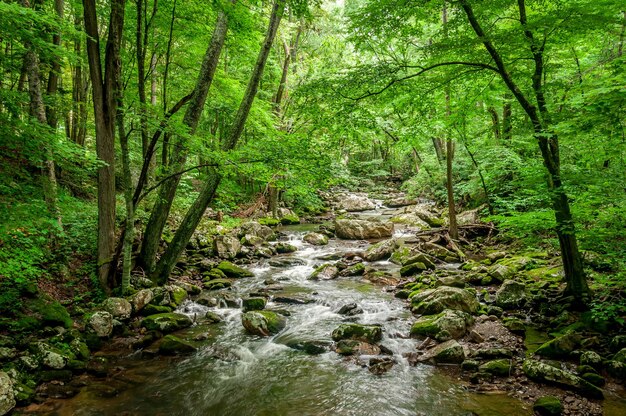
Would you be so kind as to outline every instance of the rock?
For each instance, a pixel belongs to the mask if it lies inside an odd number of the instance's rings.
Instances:
[[[525,284],[512,280],[506,280],[498,290],[496,293],[495,298],[496,305],[505,309],[514,309],[524,305],[526,300]]]
[[[166,355],[173,355],[196,352],[197,348],[194,344],[173,335],[166,335],[162,340],[159,346],[159,353]]]
[[[203,280],[204,282],[212,280],[221,279],[226,279],[227,277],[224,273],[224,272],[219,269],[215,267],[210,270],[203,273]]]
[[[512,278],[515,274],[515,271],[504,265],[500,264],[495,264],[488,269],[488,275],[498,282],[503,282],[508,279]]]
[[[0,371],[0,415],[6,415],[14,408],[16,404],[13,387],[13,383],[7,373]]]
[[[324,264],[315,269],[315,270],[308,278],[308,280],[328,280],[335,279],[339,274],[339,270],[336,265],[328,264]]]
[[[169,285],[164,287],[168,290],[170,297],[170,305],[175,308],[179,306],[187,299],[188,295],[187,291],[183,288],[179,286],[175,285]]]
[[[346,340],[341,340],[336,343],[335,350],[338,354],[343,355],[379,355],[381,352],[381,348],[375,345],[362,341],[350,339],[344,339]]]
[[[232,282],[230,280],[226,279],[215,279],[204,283],[203,285],[206,290],[215,290],[227,288],[232,286]]]
[[[362,263],[360,262],[346,268],[339,273],[339,276],[345,277],[356,276],[360,276],[366,273],[366,266]]]
[[[419,218],[431,227],[440,227],[444,225],[444,220],[438,217],[438,215],[430,211],[427,206],[421,205],[416,205],[414,209],[413,208],[413,213]]]
[[[131,304],[135,313],[137,313],[142,310],[145,306],[151,302],[154,296],[152,289],[141,289],[136,293],[129,298]]]
[[[358,212],[367,210],[371,210],[375,209],[375,205],[368,197],[360,195],[350,194],[346,194],[341,200],[341,208],[349,212]]]
[[[57,301],[40,304],[36,303],[37,307],[32,308],[41,315],[41,323],[44,325],[57,326],[61,326],[67,329],[72,328],[73,322],[66,308]]]
[[[443,286],[447,286],[459,288],[463,288],[467,285],[466,284],[462,277],[458,275],[452,275],[448,276],[445,276],[436,280],[435,285],[436,287]]]
[[[623,381],[626,381],[626,364],[614,360],[610,360],[605,363],[606,370],[608,374],[616,379]]]
[[[467,332],[468,327],[473,323],[473,318],[468,314],[464,312],[455,310],[446,310],[437,315],[425,316],[420,317],[413,325],[410,332],[412,336],[425,337],[429,337],[441,342],[453,339],[457,339],[463,337]]]
[[[205,318],[209,324],[211,324],[223,322],[223,318],[218,314],[212,311],[207,311],[205,317]]]
[[[419,262],[415,262],[404,266],[400,269],[400,275],[404,277],[408,276],[412,276],[420,273],[426,270],[428,270],[427,266],[423,263]]]
[[[337,341],[349,339],[361,341],[374,344],[382,339],[382,328],[378,325],[367,325],[361,324],[349,323],[347,324],[342,324],[332,332],[332,339],[337,342]]]
[[[510,360],[506,359],[499,359],[486,362],[479,367],[479,371],[487,373],[495,376],[499,376],[506,377],[510,375],[512,368]]]
[[[581,336],[573,332],[569,332],[565,334],[549,341],[540,346],[535,352],[536,355],[539,355],[547,358],[558,359],[568,358],[571,353],[580,346]]]
[[[369,247],[366,252],[364,258],[370,262],[388,259],[397,247],[397,242],[394,238],[386,240],[377,243]]]
[[[273,259],[267,263],[271,266],[280,268],[284,268],[298,266],[307,264],[306,263],[306,261],[298,258],[288,257],[283,258]]]
[[[479,361],[467,359],[463,361],[461,365],[461,369],[464,371],[477,371],[480,365]]]
[[[0,348],[0,362],[9,361],[13,360],[17,355],[17,351],[15,348],[1,347]]]
[[[319,233],[311,232],[306,234],[303,238],[304,241],[312,245],[319,246],[323,245],[327,245],[329,241],[327,236]]]
[[[279,303],[297,305],[303,305],[313,303],[315,302],[315,300],[307,297],[302,296],[284,295],[275,295],[272,299],[275,303]]]
[[[111,297],[106,299],[101,306],[104,310],[110,313],[115,319],[124,320],[129,319],[132,313],[133,308],[130,302],[127,299]]]
[[[255,310],[261,310],[265,308],[267,302],[266,298],[262,297],[250,297],[242,299],[242,307],[244,312]]]
[[[432,256],[438,259],[448,262],[455,262],[460,260],[458,254],[449,250],[446,248],[434,243],[427,242],[421,246],[422,250],[427,254]]]
[[[610,347],[611,351],[616,352],[622,349],[622,348],[626,348],[626,335],[618,335],[614,337],[613,337],[610,343]]]
[[[269,336],[277,333],[286,327],[286,318],[283,316],[271,311],[262,310],[264,311],[250,311],[242,314],[242,324],[249,333],[260,336]]]
[[[396,361],[392,358],[386,357],[374,357],[369,360],[368,370],[373,374],[377,375],[381,375],[387,372],[392,368]]]
[[[283,225],[291,225],[298,224],[300,223],[300,219],[297,214],[289,210],[283,209],[282,208],[283,212],[281,215],[280,222]]]
[[[254,277],[254,273],[248,270],[238,266],[228,261],[223,261],[218,264],[217,268],[223,272],[227,277],[231,278],[235,278]]]
[[[149,316],[145,318],[141,321],[141,326],[149,330],[153,330],[165,333],[169,333],[192,326],[192,320],[185,315],[177,313],[163,313]]]
[[[588,397],[596,399],[603,399],[603,394],[602,390],[574,374],[535,360],[528,359],[524,361],[523,368],[526,375],[531,379],[538,382],[547,382],[559,385],[566,388],[570,388]]]
[[[461,364],[465,359],[465,354],[462,346],[455,340],[450,340],[437,345],[427,352],[427,357],[431,360],[438,364]]]
[[[218,257],[226,259],[233,259],[238,255],[241,250],[241,245],[240,241],[236,238],[232,236],[224,235],[219,235],[215,237],[213,242],[214,248],[213,246],[214,251]]]
[[[533,407],[534,412],[540,416],[560,416],[563,410],[563,406],[558,398],[553,396],[544,396],[539,398],[534,402]]]
[[[504,326],[511,332],[518,335],[524,335],[526,330],[526,324],[521,319],[517,318],[506,318],[502,321]],[[500,315],[502,314],[502,310],[500,308]]]
[[[581,354],[580,359],[580,364],[584,366],[589,366],[599,371],[602,367],[603,358],[597,353],[593,351],[586,351]]]
[[[173,309],[169,306],[161,305],[148,304],[142,309],[141,314],[141,315],[146,316],[163,313],[167,313],[172,312]]]
[[[103,311],[97,311],[89,318],[88,325],[99,337],[106,337],[110,336],[113,330],[113,316],[109,312]]]
[[[431,228],[428,224],[421,219],[414,213],[409,212],[405,212],[394,216],[390,218],[390,221],[396,224],[405,224],[416,228],[420,230],[425,230]]]
[[[51,350],[47,350],[42,353],[41,361],[44,366],[56,370],[60,370],[66,367],[67,362],[67,358],[56,352]]]
[[[337,313],[341,315],[350,316],[354,316],[363,313],[363,309],[362,309],[355,303],[351,303],[343,306],[339,309]]]
[[[419,314],[426,315],[438,314],[447,309],[458,310],[472,314],[477,312],[479,308],[479,304],[474,295],[467,290],[445,286],[424,291],[419,293],[411,298],[412,311]]]
[[[412,252],[410,256],[405,259],[402,263],[403,266],[407,266],[416,263],[422,263],[427,269],[434,270],[436,266],[433,262],[434,258],[425,253],[417,251],[419,252]]]
[[[392,222],[382,222],[373,220],[341,219],[337,219],[335,222],[335,230],[337,237],[344,239],[360,240],[365,239],[389,238],[393,236],[394,226]]]
[[[293,341],[286,344],[286,345],[291,348],[296,350],[305,352],[306,354],[313,355],[317,355],[325,353],[328,349],[329,345],[328,342],[318,341]]]
[[[277,253],[282,254],[291,253],[297,251],[297,247],[291,244],[283,242],[279,242],[274,245],[275,250],[276,249]]]
[[[590,372],[592,373],[585,373],[581,375],[581,378],[598,387],[602,387],[606,384],[606,380],[600,375],[594,372]]]
[[[626,348],[622,348],[621,350],[616,353],[613,357],[613,360],[621,363],[626,364]]]
[[[387,207],[392,208],[397,208],[411,205],[415,205],[417,202],[417,200],[413,198],[401,197],[394,197],[396,198],[391,198],[384,200],[383,204]]]
[[[247,235],[252,236],[259,238],[264,241],[272,239],[275,235],[273,230],[269,227],[253,221],[245,223],[240,226],[238,234],[239,238],[243,238]]]

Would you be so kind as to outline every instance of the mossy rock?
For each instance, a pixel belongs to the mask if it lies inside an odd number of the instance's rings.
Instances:
[[[204,288],[208,290],[213,290],[224,289],[229,287],[232,286],[232,281],[231,281],[227,279],[214,279],[216,280],[211,280],[203,283]]]
[[[474,295],[468,290],[444,286],[434,289],[426,290],[410,296],[412,308],[412,312],[424,315],[429,315],[441,313],[445,309],[459,310],[465,312],[473,314],[479,310],[479,304]]]
[[[217,268],[213,268],[213,269],[203,273],[203,281],[207,282],[206,281],[218,279],[226,279],[227,277],[223,271]]]
[[[461,364],[465,359],[465,354],[462,346],[455,340],[450,340],[443,343],[439,344],[430,350],[428,352],[434,362],[438,364]]]
[[[267,302],[266,298],[262,297],[250,297],[242,299],[242,305],[244,312],[256,310],[263,310],[265,307]]]
[[[66,308],[57,301],[48,302],[40,301],[35,303],[32,305],[34,313],[39,313],[41,316],[41,323],[44,325],[58,326],[59,325],[67,329],[72,328],[73,322]]]
[[[147,316],[172,312],[173,309],[169,306],[163,305],[148,304],[140,311],[141,315],[146,316]]]
[[[194,352],[198,349],[194,344],[188,341],[182,339],[173,335],[166,335],[163,339],[159,345],[159,353],[166,355],[174,355],[190,353]]]
[[[581,378],[598,387],[602,387],[606,384],[606,380],[600,375],[594,372],[589,372],[591,373],[584,373],[581,377]]]
[[[281,222],[279,219],[270,217],[266,217],[262,218],[259,218],[258,221],[259,224],[267,226],[277,226],[281,224]]]
[[[621,350],[616,353],[613,357],[613,360],[621,363],[626,364],[626,348],[622,348]]]
[[[172,286],[170,292],[171,302],[175,307],[179,306],[187,299],[188,295],[187,291],[183,288],[179,286]]]
[[[499,360],[494,360],[486,362],[479,367],[479,371],[484,372],[491,374],[495,376],[500,376],[504,377],[509,376],[512,368],[510,360],[506,359],[497,359]]]
[[[351,323],[349,324],[342,324],[332,332],[332,340],[337,341],[348,339],[357,340],[369,343],[376,343],[382,339],[382,328],[377,325],[368,325]]]
[[[297,247],[291,244],[283,242],[280,242],[276,244],[275,243],[274,248],[275,248],[277,253],[279,254],[283,254],[292,253],[298,250]]]
[[[547,358],[557,359],[568,358],[571,353],[579,346],[582,339],[580,335],[573,332],[570,332],[547,342],[540,346],[535,352],[536,355],[540,355]]]
[[[410,332],[412,336],[423,337],[430,337],[440,342],[463,337],[466,334],[468,326],[473,323],[473,318],[468,314],[460,311],[447,310],[437,315],[420,317],[413,325]]]
[[[505,318],[502,322],[505,327],[511,332],[515,334],[521,335],[525,335],[526,329],[526,324],[521,319],[517,318]]]
[[[242,323],[245,329],[250,333],[254,335],[265,336],[269,336],[277,333],[286,327],[286,318],[278,313],[271,311],[263,310],[261,311],[250,311],[242,314]]]
[[[148,316],[141,321],[141,326],[149,330],[155,330],[164,333],[168,333],[189,327],[192,325],[191,319],[185,315],[177,313],[165,313]]]
[[[561,402],[557,397],[551,396],[545,396],[539,398],[534,402],[533,407],[534,412],[540,416],[561,416],[563,409]]]
[[[281,218],[280,219],[280,223],[283,225],[289,225],[300,224],[300,219],[297,215],[293,214],[288,214],[290,215],[286,215]]]
[[[357,263],[343,270],[339,273],[342,276],[360,276],[364,274],[365,274],[366,268],[365,264],[363,263]]]
[[[254,277],[254,273],[248,270],[234,264],[228,261],[223,261],[218,264],[217,269],[222,271],[227,277],[231,278],[235,278]]]
[[[527,359],[523,365],[523,370],[529,379],[539,382],[547,382],[575,390],[587,397],[595,399],[602,399],[604,395],[601,389],[578,376],[572,373],[539,361]]]
[[[476,371],[478,370],[480,365],[479,361],[475,360],[467,360],[467,359],[463,361],[461,365],[461,369],[464,371]]]
[[[404,277],[408,276],[412,276],[421,273],[426,270],[428,270],[428,269],[424,263],[420,262],[416,262],[411,264],[404,266],[400,269],[400,275]]]

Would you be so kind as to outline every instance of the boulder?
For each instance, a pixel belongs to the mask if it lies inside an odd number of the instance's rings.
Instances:
[[[375,204],[367,196],[352,194],[348,194],[342,197],[340,205],[342,209],[344,209],[349,212],[357,212],[375,209]]]
[[[364,258],[370,262],[388,259],[397,247],[397,242],[394,238],[386,240],[377,243],[369,247],[366,252]]]
[[[568,358],[571,353],[578,348],[581,342],[581,336],[573,332],[569,332],[565,334],[549,341],[540,346],[535,352],[535,354],[548,358],[557,359],[563,359]]]
[[[127,299],[111,297],[106,299],[101,306],[104,310],[108,312],[116,319],[120,320],[124,320],[129,319],[132,313],[133,308],[130,302]]]
[[[382,338],[382,328],[378,325],[368,325],[352,323],[342,324],[332,332],[332,338],[335,342],[348,339],[361,341],[373,344],[381,340]]]
[[[242,323],[245,329],[251,334],[261,336],[269,336],[277,333],[286,327],[286,318],[283,316],[275,312],[263,310],[264,311],[250,311],[242,314]]]
[[[248,297],[250,298],[246,298],[242,299],[242,307],[244,311],[261,310],[265,308],[267,302],[266,298],[262,297]]]
[[[437,364],[461,364],[465,359],[465,354],[462,346],[455,340],[450,340],[437,345],[428,351],[425,358]]]
[[[213,290],[224,289],[229,287],[232,286],[232,281],[231,281],[227,279],[216,279],[208,281],[207,281],[203,283],[204,288],[207,290]]]
[[[277,253],[279,254],[283,254],[290,253],[297,251],[297,247],[291,244],[284,242],[279,242],[274,245],[274,249],[275,248]]]
[[[443,286],[447,286],[459,288],[465,288],[466,284],[462,276],[458,275],[451,275],[438,278],[435,282],[435,287]]]
[[[437,214],[430,211],[427,206],[423,205],[416,205],[414,209],[413,208],[413,213],[419,218],[431,227],[440,227],[444,225],[444,220],[437,215]]]
[[[417,228],[421,230],[429,229],[431,227],[414,213],[409,212],[405,212],[394,216],[390,218],[390,221],[396,224],[405,224]]]
[[[504,309],[514,309],[524,305],[526,301],[526,294],[525,290],[526,288],[524,284],[513,280],[505,280],[501,287],[496,291],[495,300],[496,305]]]
[[[249,247],[255,247],[260,246],[265,243],[265,240],[264,240],[260,237],[251,234],[247,234],[242,237],[240,241],[242,245]]]
[[[223,272],[227,277],[231,278],[235,278],[254,277],[254,273],[248,270],[238,266],[228,261],[223,261],[218,264],[217,269]]]
[[[169,333],[192,326],[192,320],[186,315],[175,313],[163,313],[148,316],[141,321],[141,326],[149,330],[155,330],[164,333]]]
[[[467,290],[446,286],[442,286],[435,289],[426,290],[417,294],[411,298],[412,311],[419,314],[426,315],[438,314],[446,309],[457,310],[473,314],[477,312],[479,308],[479,304],[474,295]]]
[[[216,255],[221,258],[228,259],[233,259],[238,255],[241,250],[241,245],[240,241],[236,238],[232,236],[226,235],[217,235],[213,241],[213,248]]]
[[[387,198],[389,199],[384,200],[383,204],[387,207],[392,208],[397,208],[411,205],[415,205],[417,202],[417,200],[413,198],[409,198],[405,196],[400,196],[402,197]]]
[[[306,234],[303,238],[304,241],[312,245],[319,246],[323,245],[327,245],[329,241],[327,236],[323,234],[312,232]]]
[[[456,252],[451,251],[444,247],[434,243],[427,242],[422,245],[421,248],[425,253],[438,259],[448,262],[456,262],[460,260],[459,256]]]
[[[534,402],[533,406],[533,410],[537,415],[542,416],[560,416],[563,411],[563,407],[560,400],[556,397],[552,396],[544,396],[539,398]]]
[[[393,358],[387,357],[372,357],[369,361],[368,369],[372,374],[377,375],[381,375],[387,372],[394,366],[396,362]]]
[[[511,360],[505,359],[499,359],[495,360],[492,360],[480,365],[479,370],[480,372],[484,372],[496,376],[506,377],[510,375],[512,369]]]
[[[241,239],[247,235],[253,236],[261,239],[265,241],[272,239],[275,235],[273,230],[269,227],[253,221],[245,223],[240,226],[238,235]]]
[[[621,381],[626,381],[626,364],[614,360],[610,360],[605,363],[606,370],[609,375]]]
[[[304,352],[309,355],[317,355],[322,354],[328,351],[329,346],[329,342],[319,341],[292,341],[285,344],[292,349]]]
[[[10,377],[4,371],[0,371],[0,415],[6,415],[14,408],[16,404],[13,387],[13,383]]]
[[[394,226],[392,222],[384,222],[372,220],[350,219],[337,219],[335,222],[335,230],[337,237],[344,239],[360,240],[365,239],[389,238],[393,236]]]
[[[287,257],[283,258],[279,258],[273,259],[268,262],[269,265],[274,267],[283,268],[306,265],[306,261],[298,258]]]
[[[187,291],[183,287],[175,285],[168,285],[164,287],[168,290],[170,297],[170,306],[175,308],[179,306],[187,299],[188,295]]]
[[[590,383],[572,373],[560,369],[539,361],[528,359],[524,361],[523,369],[528,378],[538,382],[546,382],[555,384],[563,387],[572,389],[588,397],[595,399],[603,399],[603,394],[602,390]]]
[[[359,262],[342,270],[339,274],[339,276],[345,277],[356,276],[360,276],[366,273],[366,269],[365,265],[361,262]]]
[[[106,337],[110,336],[113,330],[113,316],[109,312],[103,311],[97,311],[89,318],[88,323],[89,328],[95,332],[97,336],[102,337]]]
[[[515,271],[512,269],[502,264],[495,264],[488,269],[487,273],[491,277],[498,282],[502,282],[509,279],[515,275]]]
[[[323,264],[315,269],[313,273],[308,277],[308,280],[328,280],[335,279],[339,274],[339,270],[336,265],[328,264]]]
[[[467,332],[468,328],[473,322],[472,316],[464,312],[456,310],[446,310],[437,315],[425,316],[420,317],[413,325],[410,332],[412,336],[425,337],[429,337],[441,342],[453,339],[457,339],[463,337]]]
[[[626,348],[623,348],[617,352],[613,357],[613,360],[621,363],[626,364]]]
[[[337,311],[338,314],[348,316],[354,316],[360,314],[364,312],[362,308],[361,308],[355,303],[351,303],[343,306]]]
[[[195,352],[198,348],[190,342],[170,334],[164,337],[159,345],[159,353],[166,355],[174,355]]]
[[[338,354],[343,355],[378,355],[382,352],[379,346],[362,341],[351,339],[344,339],[346,340],[341,340],[336,343],[335,350]]]

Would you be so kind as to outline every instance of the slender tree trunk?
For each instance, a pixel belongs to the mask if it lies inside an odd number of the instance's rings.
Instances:
[[[206,210],[213,198],[221,180],[221,175],[215,168],[211,168],[208,178],[196,199],[184,218],[171,243],[163,254],[152,276],[154,280],[161,283],[166,281],[180,255],[189,241]],[[228,151],[234,149],[242,133],[251,107],[257,92],[264,69],[285,8],[285,0],[275,0],[267,32],[253,71],[248,83],[246,91],[234,120],[232,127],[222,145],[222,151]]]
[[[556,221],[556,230],[559,241],[567,286],[565,290],[565,294],[574,296],[577,305],[582,306],[588,301],[589,290],[583,268],[575,232],[575,227],[570,208],[568,198],[561,180],[558,138],[550,129],[550,121],[543,90],[543,46],[538,46],[531,31],[527,27],[527,20],[524,0],[518,0],[518,7],[520,14],[520,22],[523,27],[532,52],[535,68],[532,78],[533,90],[535,94],[536,105],[523,93],[508,71],[499,52],[481,27],[468,0],[459,0],[471,26],[493,60],[503,81],[529,117],[541,152],[544,164],[548,172],[548,184]]]
[[[51,98],[54,98],[51,105],[46,108],[46,115],[49,126],[56,130],[58,123],[58,119],[55,101],[58,89],[61,72],[61,63],[60,59],[54,59],[52,63],[48,78],[47,93]],[[64,17],[64,0],[54,0],[54,6],[59,22],[62,22]],[[53,45],[60,47],[61,45],[61,38],[60,33],[56,32],[53,36]]]
[[[220,12],[217,21],[210,43],[205,54],[197,82],[183,120],[184,124],[189,128],[190,135],[194,133],[200,118],[217,66],[222,47],[226,37],[228,26],[228,18],[225,12]],[[177,175],[164,182],[159,190],[159,194],[152,210],[144,235],[140,257],[140,263],[147,271],[152,272],[162,233],[167,220],[181,175]],[[169,172],[181,171],[184,167],[187,156],[186,140],[182,137],[176,137]],[[164,142],[164,151],[167,144]]]
[[[133,189],[130,165],[130,154],[128,142],[128,136],[125,131],[124,122],[124,118],[120,101],[117,116],[117,120],[121,151],[122,164],[124,187],[124,195],[126,211],[126,216],[123,235],[121,291],[121,295],[127,295],[130,287],[130,277],[132,266],[132,248],[134,237],[134,218]]]
[[[498,113],[495,108],[490,106],[487,110],[489,113],[491,117],[492,121],[492,126],[494,134],[495,140],[499,143],[501,138],[501,134],[500,121]]]
[[[124,10],[125,0],[112,0],[109,20],[108,35],[104,63],[104,74],[101,65],[98,24],[95,0],[83,0],[85,29],[87,36],[87,47],[90,76],[92,81],[94,113],[96,129],[96,150],[98,158],[105,163],[98,170],[98,253],[97,258],[98,278],[104,289],[110,292],[114,284],[113,276],[114,268],[112,264],[115,246],[115,216],[116,212],[115,189],[115,128],[118,96],[120,91],[120,75],[121,71],[120,48],[124,19]]]
[[[511,95],[507,93],[504,98],[505,98],[505,102],[503,106],[502,117],[502,138],[505,143],[510,143],[512,136],[512,114]]]
[[[446,140],[446,183],[448,207],[449,229],[449,234],[452,239],[458,239],[458,228],[456,214],[456,209],[454,197],[453,178],[453,168],[452,164],[454,156],[454,145],[449,131],[448,130]],[[450,87],[448,83],[446,87],[445,101],[446,105],[446,117],[450,118],[451,114],[450,105]],[[442,17],[442,23],[447,37],[448,12],[446,0],[444,2]]]
[[[274,111],[276,115],[279,115],[281,108],[281,103],[284,94],[286,90],[288,71],[289,71],[290,55],[290,50],[289,46],[285,40],[283,46],[285,56],[284,59],[280,83],[276,94],[274,100]]]
[[[145,56],[144,31],[148,29],[143,27],[143,22],[145,19],[144,0],[136,0],[137,17],[136,20],[136,49],[137,71],[138,93],[140,109],[139,111],[141,140],[142,146],[142,153],[145,158],[148,145],[148,136],[146,100]]]

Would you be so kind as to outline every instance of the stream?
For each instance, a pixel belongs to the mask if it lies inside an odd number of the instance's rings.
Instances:
[[[241,323],[241,309],[224,307],[210,308],[188,301],[177,310],[192,317],[203,315],[210,309],[224,318],[224,323],[208,326],[199,325],[186,330],[207,333],[210,341],[193,354],[182,359],[143,354],[136,354],[117,359],[118,373],[106,380],[91,381],[72,399],[54,401],[54,411],[46,414],[65,415],[231,415],[235,416],[258,415],[531,415],[528,405],[504,394],[478,394],[467,391],[457,377],[443,369],[427,365],[410,366],[402,354],[414,351],[419,341],[406,337],[414,318],[404,302],[385,290],[358,277],[340,277],[334,280],[312,281],[306,279],[316,267],[325,262],[322,257],[366,249],[366,242],[331,239],[327,246],[312,246],[302,241],[305,232],[318,228],[311,225],[282,227],[283,234],[299,251],[262,261],[250,267],[256,277],[237,280],[231,292],[239,297],[267,289],[267,278],[283,289],[272,294],[313,301],[307,304],[291,304],[269,301],[266,308],[287,310],[287,328],[273,337],[263,338],[247,334]],[[384,375],[374,375],[356,359],[346,359],[333,351],[311,356],[284,345],[296,341],[332,342],[330,333],[345,321],[382,325],[384,329],[382,344],[392,352],[396,364]],[[351,318],[337,313],[341,306],[355,302],[364,312]],[[288,267],[273,267],[268,262],[282,258],[298,259],[301,264]],[[374,266],[394,271],[400,267],[382,260]],[[396,230],[396,237],[409,236],[409,230]],[[380,215],[383,211],[379,208],[364,216]]]

